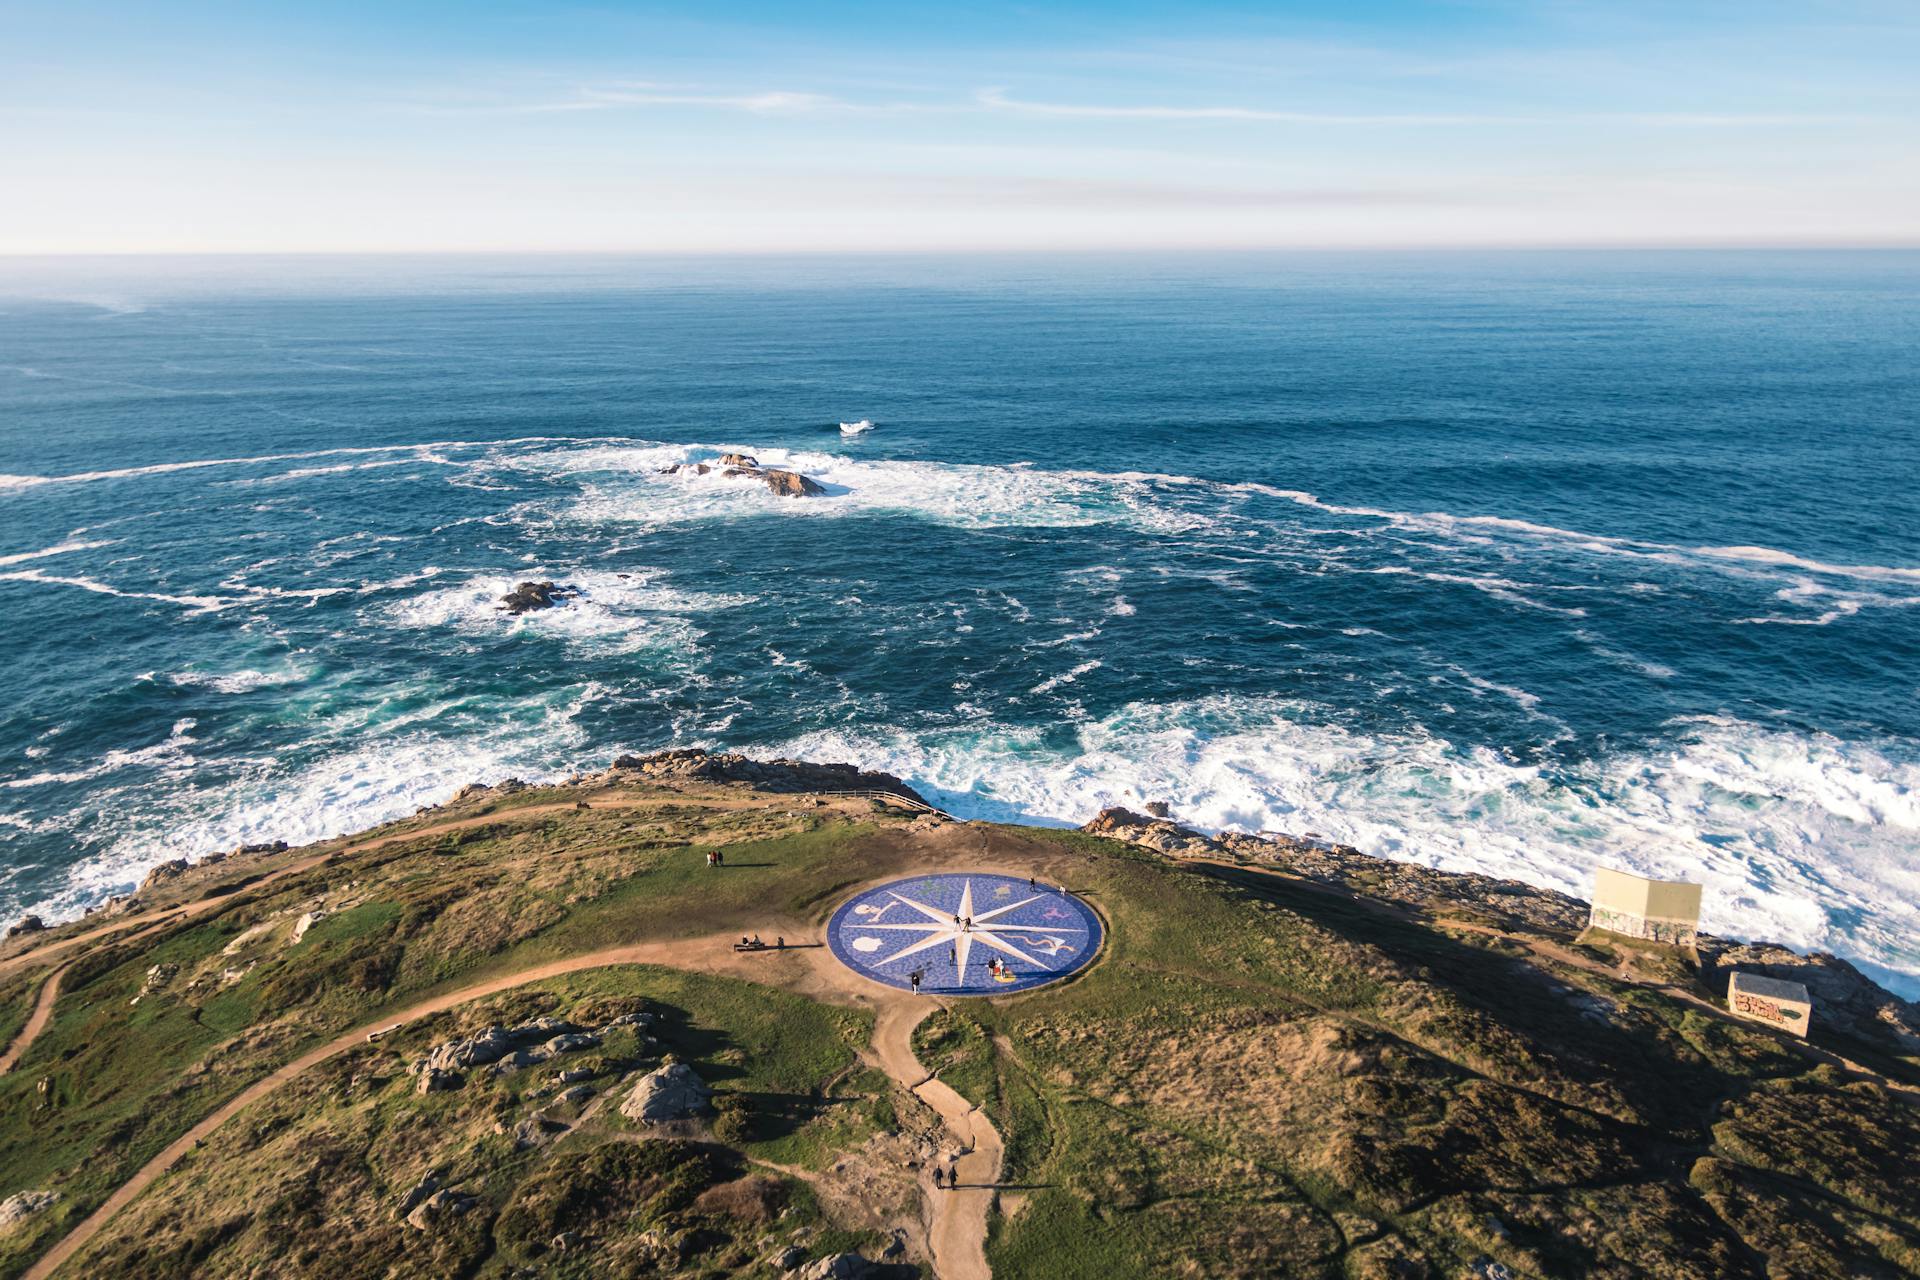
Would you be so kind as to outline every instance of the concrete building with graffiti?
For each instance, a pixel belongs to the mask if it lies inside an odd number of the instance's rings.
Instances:
[[[1590,926],[1628,937],[1686,947],[1695,946],[1703,888],[1696,884],[1655,880],[1603,867],[1595,872]]]
[[[1806,987],[1802,984],[1744,972],[1734,972],[1729,980],[1728,1007],[1738,1017],[1768,1024],[1804,1038],[1808,1034],[1811,1018],[1811,1000]]]

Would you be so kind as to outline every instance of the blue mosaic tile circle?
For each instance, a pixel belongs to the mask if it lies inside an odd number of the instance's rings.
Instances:
[[[838,960],[866,978],[911,991],[913,974],[920,973],[922,992],[943,995],[986,996],[1018,992],[1056,981],[1088,965],[1104,940],[1101,920],[1091,908],[1056,885],[993,873],[940,873],[899,880],[865,890],[839,907],[828,922],[828,943]]]

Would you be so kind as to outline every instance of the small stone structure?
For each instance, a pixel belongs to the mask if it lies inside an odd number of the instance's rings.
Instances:
[[[1701,885],[1654,880],[1607,868],[1596,869],[1590,920],[1590,926],[1628,937],[1692,948],[1696,943],[1702,893]]]
[[[1804,1038],[1808,1033],[1811,1017],[1811,999],[1803,984],[1737,971],[1731,975],[1728,991],[1728,1007],[1737,1017],[1765,1023]]]

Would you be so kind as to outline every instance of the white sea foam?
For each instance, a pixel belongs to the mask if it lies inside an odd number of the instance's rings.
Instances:
[[[839,423],[839,430],[843,436],[855,436],[872,430],[874,426],[873,421],[866,419],[861,419],[857,421]]]
[[[567,515],[586,522],[663,524],[754,515],[823,518],[878,514],[911,516],[965,528],[1070,527],[1125,523],[1166,532],[1199,527],[1205,519],[1147,499],[1135,481],[1086,473],[1048,472],[1026,468],[897,460],[864,460],[831,453],[758,447],[748,444],[635,445],[549,451],[500,459],[501,466],[576,477],[584,490]],[[717,470],[703,476],[686,469],[667,475],[662,469],[676,463],[713,462],[724,452],[750,453],[764,466],[799,471],[826,487],[825,497],[798,499],[778,496],[748,478],[728,477]]]
[[[1417,513],[1365,506],[1330,503],[1309,492],[1250,482],[1221,485],[1226,490],[1261,494],[1337,515],[1378,520],[1397,526],[1439,534],[1457,534],[1464,529],[1566,543],[1588,551],[1678,562],[1701,562],[1797,569],[1828,576],[1887,581],[1920,582],[1920,567],[1827,563],[1780,549],[1751,546],[1684,545],[1572,530],[1518,518],[1484,515],[1461,516],[1443,512]]]
[[[173,684],[180,687],[203,688],[222,694],[242,694],[261,689],[299,683],[309,678],[309,672],[294,666],[288,666],[270,671],[247,669],[225,673],[186,671],[172,673],[166,678]]]
[[[106,547],[114,544],[113,540],[69,540],[39,550],[0,556],[0,566],[8,566],[32,560]]]
[[[190,734],[196,723],[192,718],[182,718],[174,723],[167,738],[146,747],[110,751],[83,769],[63,771],[45,771],[28,776],[0,781],[0,788],[21,789],[94,780],[130,767],[160,768],[176,776],[195,765],[195,757],[186,749],[196,741]]]
[[[1080,677],[1105,665],[1098,659],[1084,662],[1067,671],[1044,680],[1032,687],[1030,693],[1041,694],[1049,692],[1063,685],[1077,681]]]
[[[577,444],[622,439],[618,437],[525,437],[499,441],[442,441],[426,443],[334,448],[275,454],[190,460],[49,476],[29,475],[0,475],[0,487],[19,488],[51,484],[71,484],[152,476],[212,468],[248,466],[331,457],[372,455],[386,453],[415,453],[423,455],[423,460],[445,461],[428,456],[434,451],[461,448],[497,448],[536,444]]]
[[[238,602],[232,598],[202,595],[185,595],[124,589],[89,578],[49,575],[34,569],[0,573],[0,581],[14,581],[73,588],[104,595],[129,599],[142,599],[178,605],[198,612],[218,610]]]
[[[1866,746],[1723,719],[1679,723],[1675,745],[1654,753],[1621,755],[1566,775],[1425,736],[1372,737],[1320,723],[1314,708],[1270,700],[1211,699],[1133,707],[1079,727],[1076,746],[1061,751],[1040,730],[1002,726],[931,734],[858,735],[820,730],[780,745],[781,752],[887,769],[926,789],[938,803],[963,815],[1079,823],[1107,805],[1166,799],[1181,820],[1206,829],[1314,831],[1384,857],[1512,878],[1584,896],[1594,868],[1604,864],[1708,885],[1705,924],[1714,931],[1831,950],[1895,972],[1894,983],[1920,995],[1920,872],[1910,854],[1920,834],[1920,765]]]
[[[493,633],[522,630],[629,650],[653,647],[686,650],[696,645],[700,635],[682,617],[750,604],[750,596],[689,591],[665,585],[659,571],[641,570],[625,574],[605,571],[575,572],[531,568],[519,575],[482,575],[456,585],[420,594],[385,608],[385,615],[393,625]],[[500,608],[500,599],[527,579],[555,581],[578,592],[557,607],[511,616]]]

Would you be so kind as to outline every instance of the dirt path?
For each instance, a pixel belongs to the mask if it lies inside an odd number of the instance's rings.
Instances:
[[[904,1085],[938,1114],[957,1143],[958,1162],[942,1162],[959,1180],[952,1190],[935,1190],[922,1186],[930,1207],[929,1246],[937,1280],[988,1280],[991,1274],[984,1250],[988,1219],[996,1197],[1003,1152],[1001,1137],[984,1113],[926,1070],[912,1050],[912,1031],[940,1006],[929,998],[909,996],[886,1001],[877,1013],[872,1043],[874,1055],[889,1077]]]
[[[924,1187],[930,1208],[930,1246],[939,1280],[988,1280],[983,1241],[1000,1165],[1001,1139],[988,1120],[950,1088],[932,1079],[912,1053],[911,1030],[937,1006],[929,999],[874,994],[872,987],[837,964],[824,947],[791,948],[783,952],[737,953],[731,948],[737,932],[699,938],[634,944],[552,961],[438,995],[363,1024],[309,1050],[249,1086],[186,1131],[140,1169],[24,1273],[25,1280],[46,1280],[163,1174],[239,1112],[321,1064],[365,1044],[368,1032],[410,1022],[531,983],[597,968],[634,964],[647,964],[724,974],[846,1003],[877,1005],[872,1053],[890,1077],[934,1107],[965,1150],[960,1160],[961,1189],[937,1194]],[[35,1017],[51,1012],[53,996],[44,990]]]
[[[50,1021],[66,966],[62,966],[52,971],[43,982],[37,997],[34,1009],[18,1034],[0,1057],[0,1076],[9,1073]]]

